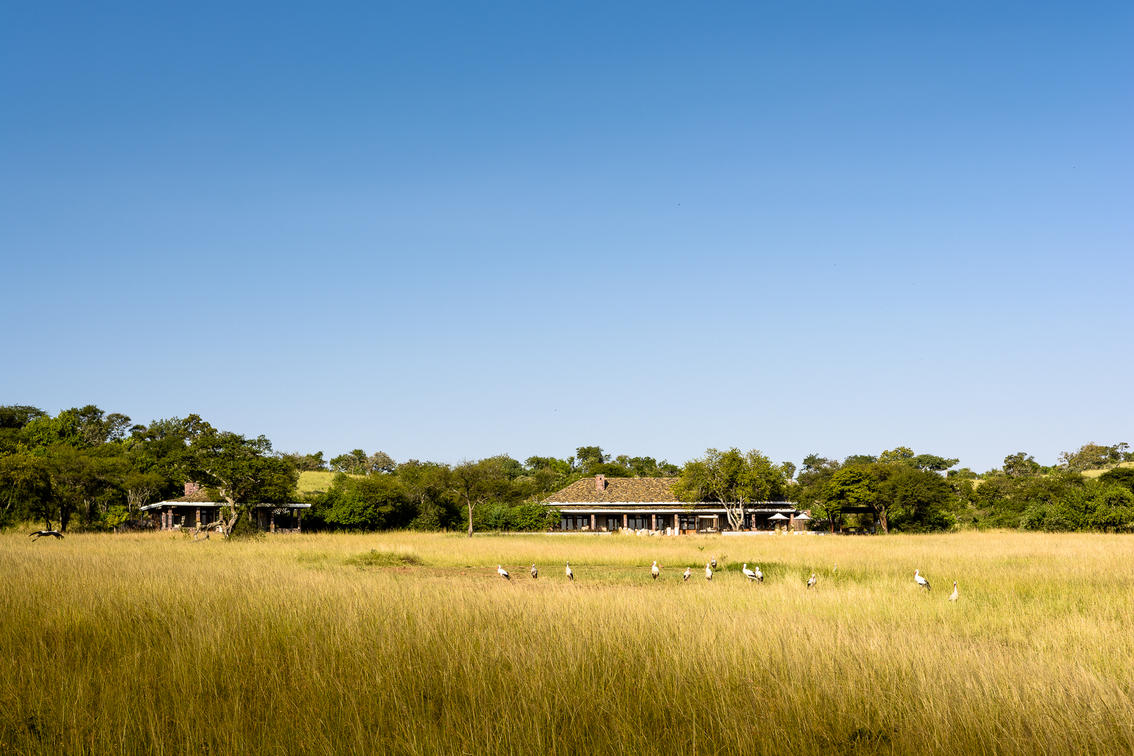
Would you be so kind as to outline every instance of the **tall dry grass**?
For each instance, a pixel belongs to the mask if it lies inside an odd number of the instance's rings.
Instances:
[[[319,535],[279,536],[248,543],[192,542],[179,536],[70,536],[60,543],[0,536],[0,752],[35,753],[695,753],[1120,753],[1134,751],[1134,539],[1119,536],[982,533],[942,536],[866,538],[656,538],[580,536]],[[743,560],[764,568],[766,584],[747,584],[737,570]],[[708,584],[700,571],[714,555],[725,568]],[[917,567],[935,583],[926,594],[911,581]],[[960,602],[945,601],[954,578],[962,585]],[[579,580],[568,584],[561,568],[569,557]],[[498,561],[513,570],[510,584],[495,575]],[[658,558],[663,578],[651,582],[647,567]],[[687,585],[679,577],[685,565],[700,567]],[[532,560],[543,568],[538,583],[526,576]],[[811,570],[819,574],[815,590],[802,587]]]

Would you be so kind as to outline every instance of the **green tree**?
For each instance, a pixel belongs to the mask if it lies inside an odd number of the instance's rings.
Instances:
[[[1060,466],[1072,471],[1079,472],[1094,469],[1109,468],[1129,458],[1129,444],[1122,442],[1109,447],[1091,442],[1084,445],[1077,452],[1063,452],[1059,458]]]
[[[1134,467],[1116,467],[1102,474],[1099,478],[1100,482],[1118,485],[1126,488],[1134,493]]]
[[[923,531],[944,529],[950,526],[954,521],[948,509],[952,498],[952,491],[946,479],[934,472],[909,465],[880,465],[881,471],[874,507],[885,532],[889,527],[907,531]]]
[[[1090,498],[1091,513],[1089,522],[1092,527],[1107,531],[1126,532],[1134,530],[1134,493],[1120,485],[1102,483],[1095,486],[1096,490]]]
[[[44,458],[23,453],[0,456],[0,498],[3,502],[3,509],[0,513],[0,524],[27,519],[42,520],[50,530],[54,508],[54,497],[51,484],[51,476]]]
[[[514,469],[512,463],[516,461],[503,455],[486,458],[475,462],[469,461],[463,462],[452,469],[450,479],[450,493],[466,507],[468,518],[468,537],[472,537],[474,530],[474,513],[477,507],[489,501],[505,499],[510,495],[510,484],[509,472]]]
[[[868,467],[856,465],[849,467],[844,467],[833,473],[824,488],[821,508],[830,525],[831,531],[835,532],[835,526],[840,523],[847,508],[869,507],[874,511],[884,532],[889,532],[885,509],[879,510],[877,482]]]
[[[452,494],[451,471],[449,466],[441,463],[410,460],[399,465],[396,472],[416,510],[416,514],[409,526],[416,530],[435,530],[453,527],[458,521],[460,516]]]
[[[228,506],[222,508],[219,521],[208,526],[219,525],[227,537],[244,520],[249,522],[254,505],[260,503],[285,503],[294,496],[299,473],[286,460],[273,456],[270,441],[265,437],[249,438],[232,432],[220,431],[207,427],[192,440],[185,458],[185,472],[189,478],[215,489]]]
[[[25,426],[35,419],[47,416],[45,412],[35,407],[24,405],[9,405],[0,407],[0,455],[17,451],[20,441],[20,433]]]
[[[742,454],[736,447],[727,450],[707,449],[703,457],[687,462],[673,488],[678,500],[689,502],[706,501],[718,502],[725,508],[730,527],[735,530],[743,526],[747,505],[756,501],[778,500],[783,498],[790,473],[786,465],[776,465],[757,449]]]
[[[414,508],[402,484],[397,477],[388,475],[373,475],[357,478],[340,473],[335,477],[328,494],[329,505],[324,514],[326,522],[348,529],[378,530],[407,526],[413,517]]]
[[[1041,466],[1035,461],[1034,457],[1021,451],[1014,454],[1009,455],[1004,458],[1003,469],[1004,474],[1013,478],[1022,478],[1036,475],[1041,472]]]
[[[578,466],[584,474],[596,474],[595,468],[610,462],[610,455],[604,453],[600,446],[581,446],[576,449],[575,458]]]
[[[321,450],[315,453],[305,454],[298,452],[281,453],[280,457],[286,460],[291,464],[299,471],[322,471],[327,469],[328,465]]]

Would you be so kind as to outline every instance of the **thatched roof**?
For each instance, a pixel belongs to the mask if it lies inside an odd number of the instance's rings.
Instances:
[[[571,484],[546,498],[543,502],[556,504],[581,503],[626,503],[677,502],[673,487],[677,481],[677,477],[649,478],[605,478],[605,484],[602,490],[598,490],[595,477],[587,477]]]

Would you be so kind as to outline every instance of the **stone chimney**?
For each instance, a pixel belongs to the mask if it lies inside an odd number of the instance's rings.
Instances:
[[[597,474],[595,477],[595,486],[596,492],[601,493],[605,491],[606,486],[606,482],[605,475],[601,474]]]
[[[191,481],[186,481],[184,485],[184,496],[189,497],[198,493],[202,489],[198,483]]]

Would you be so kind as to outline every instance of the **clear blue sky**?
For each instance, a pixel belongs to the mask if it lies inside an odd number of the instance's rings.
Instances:
[[[0,403],[30,403],[51,411],[91,402],[141,421],[196,412],[223,428],[267,436],[282,450],[383,449],[395,457],[454,461],[499,453],[568,456],[579,444],[682,461],[713,445],[761,449],[777,460],[873,452],[904,444],[982,470],[1023,449],[1045,464],[1086,442],[1134,441],[1134,296],[1134,5],[1127,3],[718,3],[308,4],[268,3],[104,4],[6,3],[0,11],[0,317],[3,333]]]

